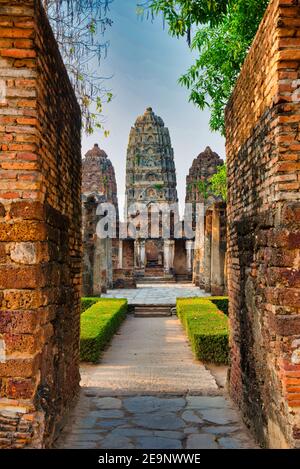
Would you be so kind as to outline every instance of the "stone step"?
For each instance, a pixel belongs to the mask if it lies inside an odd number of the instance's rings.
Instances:
[[[172,308],[174,308],[174,305],[163,305],[157,304],[159,305],[135,305],[134,310],[134,316],[137,317],[164,317],[171,316],[172,314]]]
[[[156,283],[154,284],[165,283],[176,283],[176,279],[172,277],[173,278],[167,277],[152,276],[149,276],[145,277],[137,278],[137,284],[151,284]]]

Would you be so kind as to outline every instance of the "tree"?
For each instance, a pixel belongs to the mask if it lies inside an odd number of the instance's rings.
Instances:
[[[210,179],[210,185],[212,193],[217,196],[220,197],[226,202],[227,198],[227,169],[226,164],[217,167],[217,171]]]
[[[138,11],[141,15],[146,11],[156,15],[162,13],[169,27],[170,34],[178,37],[181,36],[186,35],[190,38],[191,27],[209,23],[213,25],[218,23],[222,14],[226,12],[226,8],[228,4],[229,0],[148,0],[138,2]]]
[[[198,51],[198,56],[193,66],[180,78],[179,82],[190,90],[190,100],[202,109],[208,106],[211,110],[210,126],[212,130],[219,131],[224,135],[224,110],[235,84],[236,80],[263,15],[270,0],[155,0],[151,0],[145,4],[155,14],[162,13],[169,27],[170,34],[177,36],[183,36],[187,34],[193,50]],[[195,32],[191,38],[191,30]]]
[[[112,20],[108,17],[109,7],[113,0],[41,0],[46,11],[76,95],[82,111],[83,123],[85,131],[90,134],[96,129],[102,129],[107,134],[103,127],[103,118],[102,114],[103,104],[111,101],[113,95],[106,88],[104,83],[106,79],[97,72],[101,58],[106,55],[109,43],[103,39],[106,29],[112,25]]]

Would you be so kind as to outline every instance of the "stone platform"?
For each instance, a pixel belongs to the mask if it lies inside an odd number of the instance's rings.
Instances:
[[[154,285],[148,284],[138,285],[136,289],[121,289],[107,290],[109,291],[101,296],[104,298],[127,298],[129,305],[159,304],[164,305],[175,305],[177,297],[205,297],[210,296],[209,294],[190,283],[181,283],[169,284]]]

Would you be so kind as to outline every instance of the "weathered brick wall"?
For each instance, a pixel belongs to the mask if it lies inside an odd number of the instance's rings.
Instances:
[[[6,361],[0,353],[0,414],[1,430],[0,447],[38,447],[50,445],[57,430],[77,394],[79,385],[79,324],[81,269],[81,205],[80,200],[81,182],[80,111],[51,30],[39,1],[30,0],[12,1],[0,0],[0,79],[6,84],[6,99],[0,104],[0,126],[1,138],[0,169],[0,340],[6,351]]]
[[[228,283],[230,306],[232,356],[230,380],[231,395],[238,403],[260,441],[272,447],[300,447],[300,275],[299,271],[300,255],[300,193],[300,136],[299,132],[300,112],[300,94],[297,90],[300,77],[300,8],[298,0],[271,0],[243,67],[226,112],[227,158],[229,179],[228,212]]]

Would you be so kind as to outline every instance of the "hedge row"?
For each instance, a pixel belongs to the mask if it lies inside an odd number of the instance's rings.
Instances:
[[[81,313],[82,313],[92,306],[92,305],[96,303],[101,299],[98,297],[83,297],[85,298],[81,298]]]
[[[209,362],[219,364],[228,364],[229,360],[229,339],[228,318],[223,312],[219,310],[214,297],[210,298],[187,298],[177,299],[177,314],[186,330],[190,340],[193,352],[198,359],[204,362]],[[224,306],[227,299],[222,297],[217,297],[218,302],[222,300]]]
[[[127,300],[119,299],[98,299],[97,303],[93,305],[81,315],[80,356],[81,360],[95,363],[99,360],[101,352],[117,330],[126,315],[127,309]]]

